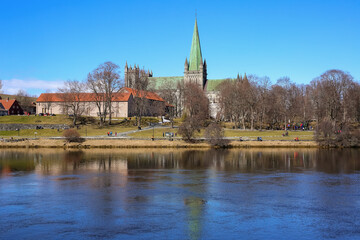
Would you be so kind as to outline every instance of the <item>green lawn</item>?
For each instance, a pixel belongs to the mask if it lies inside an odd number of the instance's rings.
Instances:
[[[35,131],[36,133],[36,137],[55,137],[62,136],[64,130],[50,129],[23,129],[25,130],[15,131],[0,131],[0,137],[35,137]],[[78,130],[81,136],[96,136],[107,135],[107,132],[112,131],[114,135],[116,131],[117,133],[129,131],[136,129],[136,127],[120,127],[115,125],[111,125],[113,126],[100,128],[96,126],[83,126],[79,129]]]
[[[0,137],[35,137],[35,132],[37,132],[36,137],[43,137],[58,136],[62,136],[62,131],[58,132],[57,129],[38,129],[40,130],[32,129],[23,129],[25,130],[15,131],[0,131]]]
[[[82,137],[83,136],[98,136],[107,135],[107,132],[113,132],[113,136],[114,136],[116,131],[118,133],[125,132],[137,129],[137,127],[125,127],[116,125],[112,125],[110,126],[105,126],[101,128],[97,126],[81,126],[79,130],[78,130]]]
[[[281,136],[285,131],[261,131],[239,130],[225,128],[225,137],[241,137],[255,139],[260,136],[265,140],[292,140],[297,137],[301,140],[313,140],[314,133],[311,131],[289,131],[289,136],[285,137]],[[114,125],[109,126],[105,126],[100,129],[96,123],[91,125],[81,126],[78,131],[83,136],[96,136],[107,135],[108,131],[116,132],[120,133],[137,129],[134,117],[130,121],[122,122],[123,118],[118,118],[113,121]],[[72,125],[72,120],[66,116],[62,115],[55,116],[0,116],[0,123],[10,123],[33,124],[65,124]],[[55,129],[42,129],[38,130],[32,129],[20,130],[20,132],[14,131],[0,131],[0,137],[16,137],[19,133],[21,137],[35,137],[34,133],[37,132],[37,137],[62,136],[63,132],[62,130],[58,131]],[[141,131],[130,134],[128,136],[139,138],[151,138],[153,135],[153,129],[149,130]],[[173,129],[169,127],[170,128],[155,128],[155,138],[162,138],[164,132],[177,132],[178,128]],[[144,127],[148,126],[149,122],[158,122],[160,118],[142,117],[142,126]],[[203,137],[204,129],[201,132],[196,134],[196,137]],[[181,119],[175,119],[175,123],[179,124]],[[229,126],[225,127],[230,127],[229,123],[225,123]]]
[[[9,115],[11,116],[1,116],[0,119],[0,123],[7,123],[28,124],[72,124],[72,120],[69,118],[63,115],[51,116],[36,116],[32,115],[28,116],[23,115],[25,116]]]
[[[255,139],[258,137],[262,137],[263,140],[292,140],[297,137],[301,140],[313,140],[313,132],[307,131],[289,131],[289,136],[284,137],[281,135],[285,132],[280,130],[278,131],[255,131],[233,130],[225,129],[225,137],[242,137],[246,138]],[[153,135],[153,129],[149,130],[146,130],[133,133],[128,136],[139,138],[151,138]],[[163,137],[163,132],[176,132],[179,130],[176,128],[173,129],[169,128],[154,128],[155,138],[159,138]],[[196,137],[204,137],[204,129],[200,133],[196,133]]]
[[[251,139],[255,139],[258,137],[262,137],[263,140],[292,140],[297,137],[301,140],[313,140],[314,132],[312,131],[288,131],[289,135],[289,136],[284,137],[281,135],[285,132],[284,131],[278,130],[279,131],[273,130],[255,131],[235,130],[225,129],[225,136],[228,137],[247,137]]]
[[[136,132],[128,135],[128,136],[138,138],[152,138],[153,136],[153,129],[149,130],[145,130]],[[176,128],[156,128],[154,129],[155,137],[155,138],[159,138],[163,137],[163,133],[168,132],[173,132],[174,134],[177,133],[178,129]]]

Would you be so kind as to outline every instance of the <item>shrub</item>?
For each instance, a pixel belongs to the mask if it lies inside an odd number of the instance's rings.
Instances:
[[[319,145],[323,147],[354,147],[359,146],[360,142],[360,130],[353,127],[346,123],[336,124],[336,122],[333,122],[328,119],[323,119],[317,127],[317,132],[316,130],[315,138]]]
[[[187,142],[193,142],[194,140],[194,133],[197,129],[189,118],[187,118],[179,127],[178,133],[181,135],[183,140]]]
[[[89,124],[93,124],[97,121],[96,120],[94,117],[88,116],[82,116],[78,118],[78,119],[82,125]]]
[[[208,127],[205,130],[205,137],[208,143],[212,145],[212,146],[221,147],[227,147],[229,144],[229,140],[225,139],[224,136],[224,132],[221,125],[217,123],[213,122],[214,123],[210,123]]]
[[[85,139],[80,136],[79,132],[75,129],[68,129],[63,132],[63,137],[65,137],[66,141],[69,142],[74,142],[81,143],[85,141]]]

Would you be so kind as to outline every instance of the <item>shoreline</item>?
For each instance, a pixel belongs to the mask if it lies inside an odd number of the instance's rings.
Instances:
[[[181,140],[172,141],[166,140],[157,140],[153,141],[144,139],[142,140],[136,139],[122,139],[117,141],[113,139],[88,139],[83,143],[67,143],[62,139],[38,139],[34,140],[28,140],[16,142],[2,142],[0,146],[1,149],[14,148],[51,148],[74,149],[95,149],[132,148],[181,148],[204,149],[215,148],[204,142],[192,143],[188,143]],[[319,145],[314,141],[301,141],[267,140],[263,141],[231,141],[228,148],[319,148]]]

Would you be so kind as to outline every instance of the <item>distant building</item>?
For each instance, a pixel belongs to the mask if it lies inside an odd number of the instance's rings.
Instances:
[[[0,96],[0,103],[7,112],[6,116],[7,115],[18,115],[18,114],[22,115],[24,113],[23,110],[17,101],[18,100],[13,99],[11,100],[8,98],[7,97],[4,101]]]
[[[139,67],[134,64],[134,68],[130,65],[129,67],[126,61],[124,76],[125,87],[131,88],[135,88],[137,81],[139,81],[140,77],[141,76],[145,75],[147,77],[152,77],[152,71],[148,70],[148,71],[141,70]]]
[[[154,92],[144,91],[140,91],[130,88],[124,87],[117,93],[113,94],[112,105],[112,117],[131,117],[136,115],[136,98],[143,98],[146,105],[146,111],[144,112],[144,116],[156,116],[164,114],[162,113],[170,106],[165,101]],[[67,103],[63,93],[42,93],[36,101],[36,113],[38,114],[42,113],[53,114],[71,114],[71,110],[67,107]],[[99,116],[103,110],[100,113],[96,103],[96,95],[93,93],[81,93],[79,96],[79,101],[81,104],[83,115],[90,116]]]

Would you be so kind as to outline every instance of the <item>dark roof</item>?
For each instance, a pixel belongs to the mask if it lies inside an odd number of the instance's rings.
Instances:
[[[1,102],[0,104],[0,111],[6,111],[6,110],[2,104]]]

